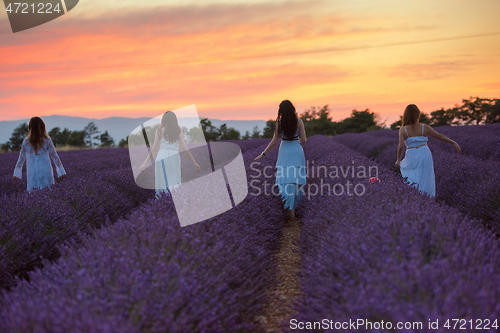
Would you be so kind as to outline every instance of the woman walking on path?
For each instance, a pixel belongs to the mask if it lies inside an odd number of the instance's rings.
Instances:
[[[421,191],[432,197],[436,195],[434,170],[432,154],[427,145],[429,136],[454,145],[458,153],[461,153],[461,148],[456,142],[445,136],[437,132],[428,125],[419,123],[420,111],[416,105],[410,104],[405,109],[402,120],[402,126],[399,131],[399,144],[397,154],[396,167],[400,168],[402,176],[407,179],[408,183],[412,184]],[[407,147],[405,158],[401,161],[404,145]]]
[[[173,111],[164,112],[161,123],[155,134],[155,140],[152,148],[146,159],[140,168],[141,172],[145,170],[149,163],[154,157],[155,165],[155,187],[158,198],[162,192],[169,193],[169,191],[180,186],[181,182],[181,161],[179,151],[179,147],[182,151],[186,151],[196,170],[199,171],[200,167],[196,162],[185,143],[183,133],[178,123],[177,117]]]
[[[21,179],[23,166],[26,160],[27,178],[27,190],[30,191],[37,188],[45,188],[55,183],[51,162],[51,158],[56,168],[57,176],[61,178],[65,178],[66,174],[65,170],[52,142],[46,131],[46,127],[42,119],[38,117],[34,117],[30,119],[28,127],[28,133],[22,144],[20,154],[14,172],[13,178],[16,182]]]
[[[303,121],[297,117],[295,108],[289,100],[285,100],[280,103],[273,137],[271,141],[264,151],[253,160],[257,160],[261,158],[274,148],[281,137],[281,141],[276,165],[277,169],[276,178],[276,182],[284,202],[285,209],[289,209],[293,215],[296,207],[303,193],[303,188],[306,182],[306,163],[303,148],[307,140]]]

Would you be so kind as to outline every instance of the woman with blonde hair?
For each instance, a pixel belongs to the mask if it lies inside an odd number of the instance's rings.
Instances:
[[[45,125],[42,119],[38,117],[34,117],[30,119],[28,127],[28,133],[22,144],[20,154],[14,172],[13,178],[16,182],[21,179],[23,166],[26,160],[27,180],[27,190],[30,191],[37,188],[45,188],[55,183],[51,162],[51,158],[56,168],[57,176],[61,178],[65,178],[66,174],[65,170],[52,142],[51,138],[47,134]]]
[[[427,144],[429,136],[454,145],[458,153],[461,153],[461,147],[453,140],[437,132],[430,126],[419,122],[420,116],[420,110],[416,105],[410,104],[405,109],[402,120],[402,125],[399,131],[399,144],[397,154],[396,167],[400,168],[401,173],[408,183],[412,184],[422,192],[427,194],[432,197],[436,195],[434,170],[432,154]],[[404,145],[407,147],[404,159],[401,161]]]

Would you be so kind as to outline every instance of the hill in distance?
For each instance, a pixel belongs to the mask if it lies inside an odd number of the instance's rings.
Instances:
[[[98,119],[67,116],[53,115],[51,116],[44,116],[43,119],[47,128],[47,132],[56,127],[62,129],[67,128],[72,131],[79,130],[83,130],[87,123],[94,122],[101,134],[107,130],[117,145],[121,139],[125,139],[133,130],[152,118],[137,118],[113,117],[102,119]],[[232,127],[239,131],[243,136],[247,130],[251,133],[256,125],[262,133],[267,121],[262,120],[229,120],[209,119],[215,127],[219,127],[225,123],[228,127]],[[24,122],[28,123],[30,119],[10,121],[0,121],[0,143],[4,143],[8,141],[14,129]]]

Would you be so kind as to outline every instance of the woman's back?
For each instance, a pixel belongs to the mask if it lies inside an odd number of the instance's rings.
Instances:
[[[408,149],[409,148],[416,147],[425,145],[428,142],[428,138],[423,134],[425,133],[425,129],[424,124],[418,124],[409,125],[405,125],[404,128],[407,138],[405,139],[405,143]],[[420,126],[413,126],[415,125],[422,125]],[[419,130],[415,129],[418,128]]]

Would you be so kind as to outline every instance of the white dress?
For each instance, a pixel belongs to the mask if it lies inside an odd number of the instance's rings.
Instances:
[[[178,151],[179,147],[179,141],[169,142],[163,137],[161,137],[160,146],[155,163],[155,188],[158,197],[163,192],[167,193],[171,190],[181,185],[181,164],[180,155]]]
[[[403,127],[408,137],[405,141],[407,148],[405,157],[400,164],[400,169],[403,177],[406,178],[408,183],[412,184],[421,191],[432,197],[434,197],[436,193],[435,184],[435,179],[432,154],[428,146],[427,147],[428,138],[424,135],[424,125],[422,124],[422,136],[409,137],[406,127]]]
[[[27,190],[30,191],[37,188],[45,188],[55,183],[51,162],[51,158],[56,168],[57,176],[59,177],[66,174],[65,170],[52,142],[53,141],[49,138],[44,138],[44,142],[41,148],[35,153],[34,148],[26,137],[22,144],[20,153],[14,172],[13,176],[21,179],[23,166],[26,160],[27,178]]]

